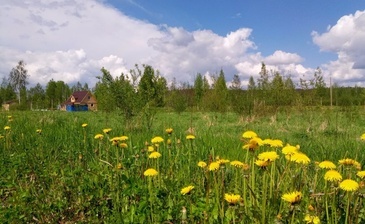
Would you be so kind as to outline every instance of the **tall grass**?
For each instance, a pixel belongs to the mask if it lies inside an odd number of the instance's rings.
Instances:
[[[360,137],[365,131],[365,111],[359,108],[350,110],[322,108],[311,108],[305,111],[285,111],[262,117],[239,117],[234,114],[194,113],[180,113],[157,112],[152,126],[146,126],[141,118],[125,121],[117,114],[93,113],[33,112],[0,113],[0,127],[7,126],[11,129],[0,131],[1,159],[0,197],[1,201],[0,220],[4,223],[101,223],[161,223],[165,222],[206,223],[312,223],[318,219],[325,223],[357,223],[365,221],[363,178],[357,175],[365,163],[364,144]],[[260,145],[255,151],[241,148],[250,141],[241,137],[246,130],[253,130],[263,139],[281,139],[284,146],[288,143],[294,146],[299,145],[300,151],[310,158],[309,164],[288,160],[282,152],[283,147]],[[336,169],[343,176],[340,181],[329,182],[324,179],[326,170],[319,167],[319,162],[329,160],[336,164]],[[261,152],[274,151],[280,156],[276,161],[267,161],[266,166],[258,166],[256,162]],[[351,179],[360,185],[357,190],[351,191],[343,190],[340,186],[341,181],[346,179]],[[302,197],[287,201],[282,196],[296,191],[300,192]],[[339,160],[349,158],[359,163],[361,167],[350,164],[339,164]],[[155,176],[145,176],[145,170],[153,167],[159,173]],[[225,194],[240,195],[238,201],[227,200]],[[162,155],[157,158],[149,158],[151,148]],[[151,139],[157,136],[163,137],[163,142],[155,144]],[[193,186],[192,190],[185,194],[180,191],[187,186]],[[128,136],[126,140],[110,140],[121,136]],[[231,165],[231,161],[240,161],[243,165]],[[206,167],[197,166],[199,161],[206,162]],[[213,162],[219,163],[217,168],[210,168]],[[174,129],[171,134],[164,132],[168,128]],[[187,139],[187,135],[193,135],[196,139]],[[107,134],[103,131],[107,128],[112,129]],[[103,138],[94,138],[100,133]]]

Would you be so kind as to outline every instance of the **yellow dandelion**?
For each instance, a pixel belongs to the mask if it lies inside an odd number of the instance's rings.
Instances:
[[[144,173],[144,176],[154,176],[158,175],[158,173],[155,169],[151,168],[147,169]]]
[[[218,162],[213,162],[209,164],[209,170],[211,171],[215,171],[219,169],[220,165]]]
[[[324,179],[327,181],[333,182],[334,181],[340,181],[342,180],[342,176],[341,175],[338,171],[334,170],[328,170],[325,174]]]
[[[121,163],[118,163],[117,165],[117,169],[122,169],[123,167]]]
[[[220,165],[225,164],[230,162],[230,161],[226,159],[220,159],[215,162],[218,162]]]
[[[359,184],[355,181],[350,179],[345,179],[347,180],[343,180],[339,185],[339,186],[342,190],[349,191],[355,191],[359,188]]]
[[[310,161],[310,160],[307,155],[306,155],[303,153],[298,152],[298,153],[293,154],[290,158],[290,160],[300,164],[304,164],[305,165],[309,163]]]
[[[260,160],[256,160],[255,163],[256,165],[262,168],[263,168],[267,167],[270,163],[269,161]]]
[[[128,140],[128,137],[126,136],[120,136],[120,141],[124,141]]]
[[[83,128],[87,127],[88,124],[85,123],[83,124],[82,125]]]
[[[119,147],[122,148],[128,148],[128,144],[124,142],[123,142],[119,144]]]
[[[5,137],[1,135],[0,134],[0,139],[3,139]]]
[[[283,142],[281,140],[277,139],[267,139],[263,140],[264,144],[274,148],[283,147]]]
[[[249,139],[254,138],[258,136],[255,132],[251,131],[247,131],[243,133],[242,136],[244,138],[245,138]]]
[[[239,195],[234,194],[230,194],[226,193],[224,197],[225,200],[230,204],[236,204],[241,200],[241,196]]]
[[[105,128],[107,129],[103,129],[103,132],[106,134],[110,133],[112,130],[111,128]]]
[[[306,217],[305,215],[304,221],[308,224],[320,224],[320,220],[318,216],[317,216],[306,214]]]
[[[361,170],[361,164],[359,162],[355,161],[353,165],[357,170]]]
[[[243,168],[244,164],[245,163],[236,160],[234,161],[233,161],[229,164],[238,168]]]
[[[5,125],[4,130],[10,130],[11,129],[10,126],[6,126]]]
[[[42,130],[41,129],[37,129],[36,132],[36,133],[41,134]]]
[[[204,168],[207,166],[206,162],[202,161],[199,161],[198,164],[199,167]]]
[[[195,138],[195,136],[191,134],[190,134],[186,136],[186,139],[189,140],[194,140]]]
[[[112,137],[114,138],[110,139],[110,142],[116,142],[120,141],[120,137]]]
[[[365,171],[358,171],[356,175],[361,178],[364,178],[365,176]]]
[[[259,154],[258,157],[260,160],[267,161],[274,161],[279,158],[279,155],[275,152],[277,151],[270,151],[268,152],[264,152]]]
[[[173,129],[172,128],[168,128],[164,131],[166,131],[166,133],[170,135],[173,131]]]
[[[288,143],[285,147],[282,148],[282,153],[285,155],[293,155],[293,154],[298,152],[298,148],[295,146],[293,146]]]
[[[152,138],[151,142],[154,144],[158,144],[164,141],[165,140],[161,137],[159,136],[155,136],[157,137]]]
[[[356,161],[352,159],[348,158],[343,159],[339,160],[339,164],[344,165],[354,165]]]
[[[154,147],[152,146],[148,146],[148,150],[147,148],[148,152],[152,152],[155,151]]]
[[[362,139],[360,140],[365,140],[365,133],[363,133],[360,138]]]
[[[290,204],[295,204],[301,201],[302,195],[302,193],[298,191],[294,191],[294,192],[284,194],[282,197],[283,200],[292,203]]]
[[[149,159],[150,158],[156,159],[162,156],[161,155],[159,152],[155,151],[153,152],[149,155]]]
[[[264,144],[262,139],[257,137],[254,137],[250,139],[248,143],[243,146],[243,149],[249,149],[247,150],[253,151]]]
[[[324,161],[320,162],[318,166],[323,169],[335,169],[336,167],[336,166],[333,162],[329,161],[325,160],[327,161]]]
[[[96,134],[94,138],[95,139],[97,139],[102,140],[104,136],[103,134]]]
[[[181,194],[184,195],[192,193],[191,192],[194,188],[195,187],[191,185],[186,187],[185,187],[181,189]]]

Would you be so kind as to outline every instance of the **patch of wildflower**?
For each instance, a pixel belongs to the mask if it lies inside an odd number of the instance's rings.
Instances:
[[[89,125],[85,123],[81,125],[83,126],[82,127],[84,128],[88,126]]]

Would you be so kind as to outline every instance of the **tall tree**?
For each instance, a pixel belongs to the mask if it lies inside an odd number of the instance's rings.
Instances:
[[[46,97],[48,101],[48,107],[53,109],[55,104],[56,104],[57,99],[56,98],[56,92],[57,86],[56,82],[52,79],[47,83],[46,90]]]
[[[269,86],[269,71],[268,71],[264,62],[262,62],[261,70],[259,74],[260,76],[260,78],[258,80],[258,87],[260,90],[264,90],[264,91],[268,90]]]
[[[199,73],[198,73],[194,81],[194,89],[196,105],[199,107],[202,98],[204,93],[204,84],[202,75]]]
[[[241,82],[240,78],[238,74],[235,74],[233,77],[233,79],[231,83],[230,89],[235,90],[240,90],[242,88],[241,83]]]
[[[31,109],[39,109],[44,108],[44,105],[46,97],[45,91],[39,82],[38,84],[37,82],[36,86],[33,87],[29,89],[28,94]]]
[[[11,70],[10,74],[9,75],[9,83],[18,95],[19,105],[21,102],[21,94],[22,90],[26,90],[26,86],[28,83],[27,78],[28,80],[28,72],[25,68],[26,63],[22,60],[20,61],[19,61],[17,66]]]

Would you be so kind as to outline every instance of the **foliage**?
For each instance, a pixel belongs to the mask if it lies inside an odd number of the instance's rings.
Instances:
[[[28,72],[25,68],[26,63],[22,60],[20,61],[19,61],[17,66],[11,70],[10,74],[9,75],[8,81],[10,85],[18,95],[19,105],[21,102],[21,91],[25,89],[28,83],[28,76],[29,78]]]

